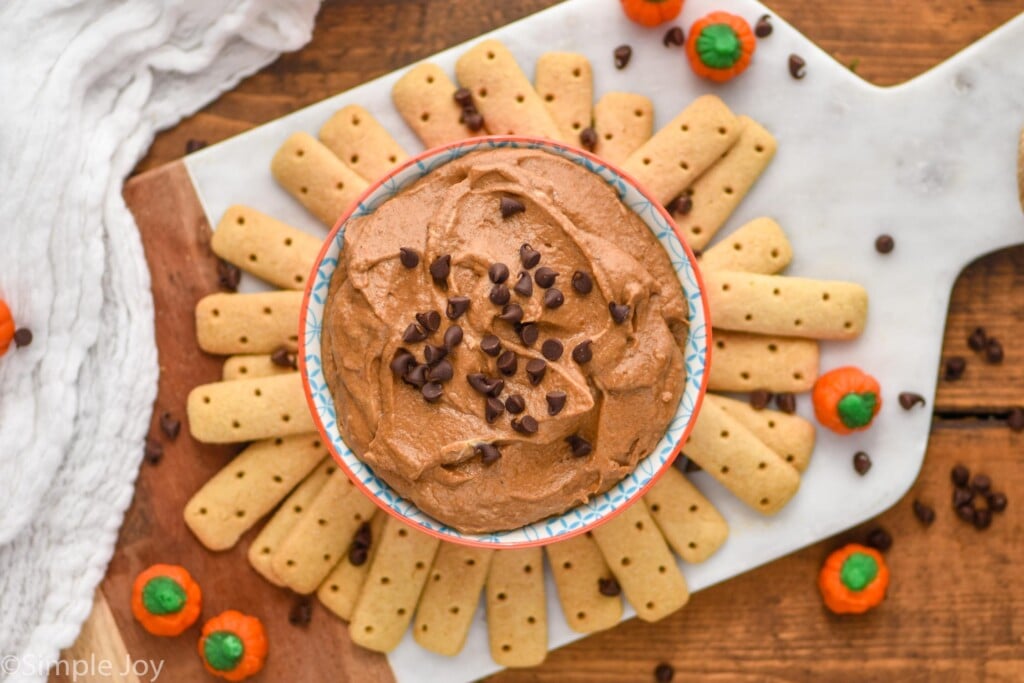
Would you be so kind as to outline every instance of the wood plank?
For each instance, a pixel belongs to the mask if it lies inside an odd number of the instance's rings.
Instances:
[[[138,669],[131,665],[132,659],[119,632],[112,610],[100,590],[96,592],[92,612],[73,646],[62,654],[63,664],[57,667],[52,678],[53,682],[96,683],[140,683],[139,672],[155,675],[155,669],[148,668],[144,671],[142,666],[150,667],[149,663],[140,663]]]

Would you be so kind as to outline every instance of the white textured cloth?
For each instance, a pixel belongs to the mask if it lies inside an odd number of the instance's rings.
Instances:
[[[297,49],[309,39],[319,0],[0,0],[0,297],[7,300],[18,324],[33,329],[35,342],[0,359],[0,657],[17,658],[21,669],[6,662],[0,680],[45,680],[45,665],[73,642],[91,607],[93,594],[112,554],[117,532],[131,497],[156,389],[157,368],[149,278],[137,229],[120,196],[123,181],[159,129],[172,125],[286,50]]]

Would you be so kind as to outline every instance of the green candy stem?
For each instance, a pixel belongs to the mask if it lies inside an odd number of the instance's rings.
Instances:
[[[874,415],[874,410],[878,400],[874,393],[869,392],[864,394],[850,393],[845,395],[839,402],[837,408],[838,415],[845,426],[851,429],[857,429],[867,426],[871,421]]]
[[[723,24],[713,24],[702,30],[696,41],[696,51],[702,63],[707,67],[715,69],[729,69],[738,62],[742,55],[742,46],[738,35],[730,26]]]
[[[853,553],[843,563],[840,573],[840,577],[842,584],[852,591],[859,592],[869,585],[876,577],[878,573],[878,564],[872,556],[862,553]]]
[[[181,585],[173,579],[163,576],[158,576],[149,580],[142,589],[142,602],[148,612],[154,615],[164,615],[177,613],[184,607],[187,601],[187,594]]]
[[[245,649],[242,640],[236,635],[229,631],[215,631],[207,636],[204,642],[204,656],[209,665],[217,671],[231,671],[237,666],[244,654]]]

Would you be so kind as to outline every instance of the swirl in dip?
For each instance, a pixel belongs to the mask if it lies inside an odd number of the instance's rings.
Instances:
[[[440,521],[467,534],[517,528],[568,509],[613,486],[656,446],[673,416],[683,390],[687,306],[670,261],[650,230],[600,177],[571,162],[540,150],[495,149],[475,152],[436,169],[368,215],[350,220],[326,302],[322,341],[325,378],[335,400],[340,431],[351,449],[397,492]]]

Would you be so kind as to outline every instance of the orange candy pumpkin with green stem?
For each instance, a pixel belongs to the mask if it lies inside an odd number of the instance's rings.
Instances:
[[[812,399],[816,417],[821,424],[839,434],[844,435],[867,429],[880,409],[882,404],[880,384],[874,378],[855,367],[849,366],[835,369],[820,376],[814,385]]]
[[[880,553],[874,549],[857,544],[850,544],[832,553],[826,560],[818,575],[818,585],[827,609],[837,614],[861,614],[881,603],[884,599],[889,583],[889,571]]]
[[[641,25],[648,27],[653,27],[676,18],[681,12],[684,0],[621,0],[623,10],[629,19]]]
[[[202,605],[202,594],[198,585],[184,568],[176,565],[156,564],[141,572],[134,582],[131,601],[133,615],[149,633],[160,636],[177,636],[197,621]]]
[[[719,83],[731,80],[747,69],[751,62],[757,43],[755,35],[748,22],[741,17],[725,12],[713,12],[691,25],[686,45],[686,52],[693,71],[699,76]]]
[[[15,329],[15,324],[11,313],[6,303],[0,298],[0,356],[4,355],[8,349],[14,337]]]
[[[228,610],[210,619],[204,624],[198,646],[200,656],[207,671],[215,676],[231,681],[241,681],[259,672],[263,668],[268,648],[267,640],[264,628],[259,619],[234,610]]]

